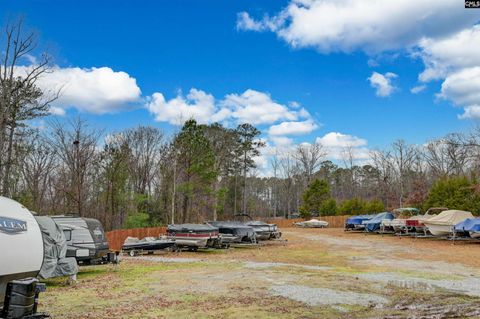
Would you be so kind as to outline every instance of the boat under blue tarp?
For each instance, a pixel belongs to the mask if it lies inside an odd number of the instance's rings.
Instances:
[[[384,212],[376,215],[370,219],[363,222],[363,224],[368,232],[373,232],[378,230],[383,220],[391,220],[395,219],[395,217],[392,213],[388,212]]]
[[[460,232],[468,233],[473,232],[477,233],[480,232],[480,218],[469,218],[459,223],[454,226],[454,231],[462,233]]]
[[[359,229],[359,228],[363,229],[363,222],[368,220],[375,216],[376,215],[357,215],[359,216],[354,216],[347,219],[345,223],[345,228],[348,229]]]

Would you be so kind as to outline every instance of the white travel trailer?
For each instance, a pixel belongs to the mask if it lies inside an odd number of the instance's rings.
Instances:
[[[16,201],[4,197],[0,197],[0,318],[17,318],[26,315],[30,315],[36,311],[36,296],[38,295],[37,280],[33,278],[26,280],[22,280],[29,277],[36,277],[41,269],[44,257],[44,248],[41,231],[37,222],[31,212]],[[15,300],[5,299],[6,294],[13,294],[18,291],[28,292],[31,294],[23,294],[21,298],[16,298]]]
[[[28,209],[17,202],[4,197],[0,197],[0,307],[3,302],[6,286],[9,281],[29,277],[36,277],[43,263],[44,250],[42,236],[38,223]]]

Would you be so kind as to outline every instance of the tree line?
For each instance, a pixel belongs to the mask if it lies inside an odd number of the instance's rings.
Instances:
[[[190,118],[175,134],[167,135],[156,127],[140,126],[107,134],[80,118],[59,121],[50,119],[44,129],[34,128],[31,121],[47,116],[51,105],[62,92],[41,90],[37,81],[52,68],[50,55],[44,54],[27,68],[21,62],[36,49],[37,44],[34,33],[23,33],[21,22],[6,26],[3,36],[0,66],[0,194],[16,199],[38,214],[72,214],[97,218],[109,229],[189,222],[200,222],[211,219],[231,219],[243,214],[255,217],[291,217],[298,214],[319,215],[370,213],[399,207],[412,206],[425,209],[431,206],[445,206],[479,212],[478,184],[480,129],[465,134],[455,133],[422,145],[413,145],[400,140],[393,142],[387,149],[370,151],[370,158],[359,164],[354,146],[344,146],[341,160],[335,162],[328,160],[328,149],[319,143],[303,144],[284,150],[268,148],[269,170],[267,175],[256,166],[255,160],[268,149],[258,129],[247,122],[231,129],[218,123],[203,125]]]

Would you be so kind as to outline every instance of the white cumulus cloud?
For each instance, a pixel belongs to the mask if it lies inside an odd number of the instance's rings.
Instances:
[[[378,66],[380,57],[384,55],[397,55],[406,53],[412,58],[421,58],[426,68],[417,76],[420,83],[410,89],[411,93],[416,94],[426,89],[425,83],[436,80],[443,81],[442,89],[439,95],[445,99],[452,101],[457,106],[465,108],[465,114],[459,118],[470,118],[475,105],[480,105],[476,98],[473,105],[471,99],[475,93],[465,89],[452,88],[451,78],[458,78],[460,74],[474,73],[476,67],[480,67],[480,28],[478,11],[464,9],[463,4],[455,0],[438,1],[434,0],[381,0],[369,1],[347,0],[290,0],[287,6],[276,14],[266,13],[259,17],[252,17],[247,11],[237,15],[237,29],[242,30],[250,30],[260,32],[273,32],[293,47],[300,48],[307,47],[317,49],[320,53],[342,52],[347,53],[359,51],[367,53],[370,66]],[[387,74],[373,73],[369,80],[376,89],[378,96],[389,96],[396,90]],[[461,100],[468,100],[470,104],[462,104]],[[479,90],[475,85],[474,90]]]
[[[326,134],[322,137],[317,137],[316,142],[322,145],[325,149],[327,153],[327,157],[334,160],[345,160],[351,156],[355,161],[370,159],[370,151],[367,147],[368,142],[364,139],[356,136],[345,134],[337,132],[331,132]]]
[[[279,124],[271,126],[268,131],[268,134],[273,136],[288,135],[301,135],[308,134],[315,130],[319,126],[311,120],[307,120],[305,121],[283,122]]]
[[[396,89],[396,88],[392,82],[392,80],[398,77],[397,75],[391,72],[386,72],[388,73],[382,74],[377,72],[373,72],[371,76],[368,79],[370,83],[371,86],[376,89],[376,95],[382,97],[386,97],[391,95]]]
[[[336,52],[350,52],[359,50],[371,53],[400,49],[416,45],[421,38],[439,38],[464,28],[478,21],[478,15],[472,10],[465,10],[458,0],[419,0],[415,1],[407,0],[394,1],[390,0],[364,1],[352,0],[291,0],[287,7],[273,17],[265,16],[257,21],[245,12],[239,13],[237,19],[237,28],[243,30],[263,31],[268,30],[274,32],[281,38],[294,47],[314,47],[323,53]]]
[[[296,120],[301,116],[308,116],[308,112],[303,108],[298,111],[290,109],[288,106],[275,102],[268,93],[261,92],[250,89],[241,94],[228,94],[221,103],[221,107],[230,110],[230,115],[240,123],[247,122],[253,124],[267,124],[282,120],[287,120],[292,121]]]
[[[465,109],[465,113],[460,117],[461,119],[474,118],[479,118],[478,106],[480,105],[480,66],[467,68],[448,75],[442,84],[441,91],[438,95],[441,98],[452,101],[456,105],[463,106]]]
[[[75,108],[81,111],[99,114],[118,112],[130,107],[133,102],[137,102],[141,96],[141,91],[137,84],[135,79],[125,72],[115,71],[108,67],[92,68],[82,68],[74,67],[62,68],[57,66],[52,69],[52,72],[46,73],[38,79],[38,86],[48,92],[52,92],[60,90],[60,97],[52,103],[52,113],[61,115],[65,113],[65,109],[70,108]],[[20,76],[24,71],[21,67],[18,71]]]
[[[424,71],[419,76],[419,81],[426,82],[445,78],[449,73],[454,72],[460,69],[475,67],[480,65],[480,24],[466,29],[459,32],[440,39],[432,39],[426,38],[421,41],[419,46],[420,50],[417,54],[422,58],[426,67]]]
[[[415,86],[410,89],[410,92],[413,94],[417,94],[425,90],[428,87],[425,85],[417,85],[419,86]]]
[[[331,132],[326,134],[322,137],[318,137],[316,141],[324,146],[329,147],[358,147],[367,145],[367,140],[354,136],[337,132]]]
[[[464,108],[464,113],[458,117],[461,119],[480,119],[478,106],[480,105],[480,54],[480,25],[476,25],[441,39],[425,39],[421,41],[418,51],[413,55],[421,57],[425,65],[425,69],[419,76],[420,82],[427,82],[437,80],[443,80],[440,92],[436,95],[445,100],[451,101],[454,105]]]
[[[470,105],[465,107],[464,108],[464,113],[458,116],[461,119],[480,119],[480,105]]]
[[[293,147],[294,143],[293,139],[283,136],[270,136],[269,139],[271,141],[274,143],[275,147],[280,148],[289,148]]]
[[[261,22],[257,21],[256,21],[250,17],[250,15],[246,12],[241,12],[237,14],[237,30],[261,31],[265,30],[265,24]]]
[[[162,93],[154,93],[147,105],[147,109],[154,114],[156,121],[164,122],[168,122],[172,124],[179,125],[192,118],[203,124],[210,122],[216,110],[214,97],[212,95],[208,94],[203,91],[192,88],[186,97],[181,94],[174,98],[167,101]]]
[[[180,124],[192,117],[201,123],[223,122],[239,124],[242,123],[249,123],[256,125],[272,124],[281,121],[295,121],[301,119],[310,122],[303,125],[315,125],[311,119],[310,114],[304,108],[300,108],[298,104],[281,104],[273,100],[270,94],[249,89],[240,94],[236,93],[228,94],[222,99],[218,100],[212,95],[198,89],[192,88],[186,97],[180,93],[174,98],[167,100],[162,93],[157,92],[152,95],[147,103],[146,107],[154,116],[156,121],[167,122],[173,124]]]

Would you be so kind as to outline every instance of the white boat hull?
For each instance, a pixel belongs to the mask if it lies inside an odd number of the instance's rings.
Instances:
[[[449,235],[453,233],[453,225],[441,225],[429,224],[425,222],[425,225],[428,229],[432,235],[437,236],[445,236]]]
[[[381,224],[382,228],[386,229],[387,228],[392,227],[390,228],[394,230],[394,232],[398,232],[402,231],[405,227],[406,223],[406,220],[404,219],[395,219],[393,220],[383,220]]]
[[[296,226],[307,228],[323,228],[328,227],[328,222],[324,221],[316,220],[309,220],[311,221],[307,221],[299,222],[295,223]]]
[[[473,232],[469,232],[470,236],[470,237],[478,239],[480,238],[480,232],[476,232],[472,231]]]

